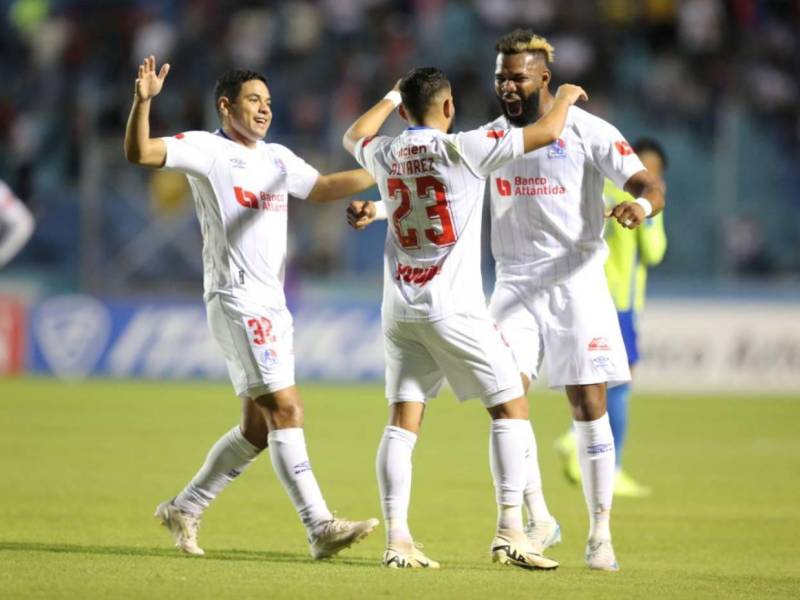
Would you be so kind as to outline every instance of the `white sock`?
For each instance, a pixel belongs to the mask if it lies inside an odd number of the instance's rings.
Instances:
[[[520,419],[498,419],[492,421],[490,436],[490,465],[495,487],[498,510],[498,529],[509,529],[522,530],[522,518],[521,509],[526,478],[526,465],[525,454],[529,444],[529,421]]]
[[[529,422],[529,434],[528,447],[526,451],[526,471],[527,479],[524,491],[524,503],[528,513],[528,520],[534,522],[545,522],[554,520],[548,509],[543,492],[542,482],[540,468],[538,462],[538,457],[537,444],[533,428]]]
[[[417,438],[416,434],[400,427],[386,426],[376,457],[376,467],[388,545],[395,541],[412,541],[408,523],[408,510],[410,501],[412,474],[412,454]]]
[[[178,494],[173,502],[175,506],[182,511],[194,514],[201,514],[227,485],[242,473],[249,464],[254,461],[261,450],[245,439],[237,425],[218,440],[211,448],[203,465],[187,486]]]
[[[589,538],[595,540],[611,538],[609,523],[612,503],[615,465],[615,451],[612,432],[607,413],[600,418],[587,422],[574,421],[578,452],[582,475],[583,490],[590,517],[590,527]]]
[[[273,467],[308,533],[312,534],[317,525],[333,518],[325,502],[310,465],[302,427],[272,430],[268,436],[269,452]]]

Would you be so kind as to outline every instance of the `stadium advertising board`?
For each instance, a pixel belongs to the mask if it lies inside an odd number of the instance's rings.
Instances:
[[[29,345],[29,369],[35,373],[56,375],[65,378],[82,378],[90,375],[173,379],[190,378],[226,379],[227,375],[222,355],[209,334],[203,304],[117,300],[103,301],[86,295],[50,297],[30,309],[28,317]],[[788,304],[750,304],[686,301],[651,301],[640,324],[640,339],[643,358],[635,371],[637,388],[663,392],[740,391],[767,390],[800,393],[800,307]],[[383,356],[379,306],[372,303],[319,303],[294,305],[297,378],[303,380],[381,381],[383,377]],[[23,347],[4,317],[0,321],[0,333],[6,358]],[[0,315],[21,315],[0,302]]]
[[[0,296],[0,376],[18,374],[22,372],[24,364],[25,318],[25,309],[22,301],[10,296]]]
[[[103,301],[86,295],[53,296],[32,307],[27,321],[31,342],[29,368],[34,373],[55,375],[67,379],[78,379],[89,376],[133,377],[174,379],[191,378],[227,378],[227,373],[221,353],[209,333],[203,304],[196,302],[175,303],[117,300]],[[339,305],[301,305],[295,308],[295,352],[302,358],[297,361],[297,377],[305,379],[348,380],[375,380],[383,378],[383,360],[380,318],[377,306]]]
[[[636,387],[658,391],[776,391],[794,393],[800,400],[800,305],[785,303],[755,303],[712,301],[662,301],[650,301],[644,312],[640,325],[642,360],[635,371]]]

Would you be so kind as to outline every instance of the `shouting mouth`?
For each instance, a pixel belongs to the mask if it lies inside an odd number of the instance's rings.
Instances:
[[[507,114],[512,117],[522,115],[523,107],[521,99],[517,96],[507,96],[502,98],[503,103],[506,109]]]

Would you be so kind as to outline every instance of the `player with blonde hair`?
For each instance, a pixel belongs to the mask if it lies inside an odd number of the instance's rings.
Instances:
[[[427,402],[437,396],[445,377],[461,401],[479,397],[490,416],[490,464],[495,486],[498,516],[496,530],[490,549],[494,561],[529,569],[553,569],[558,565],[534,550],[524,535],[521,509],[526,472],[525,456],[532,434],[518,366],[487,310],[480,274],[481,220],[485,181],[491,172],[533,150],[548,145],[560,135],[569,107],[586,94],[579,86],[562,85],[547,112],[538,122],[517,130],[476,130],[451,135],[455,109],[449,80],[436,68],[417,68],[408,73],[390,93],[357,120],[346,132],[343,145],[375,177],[391,221],[385,242],[382,317],[386,363],[386,394],[390,407],[389,425],[385,428],[376,462],[388,542],[382,561],[388,567],[439,567],[415,546],[408,523],[413,452]],[[396,138],[375,135],[397,105],[410,127]],[[365,204],[351,204],[351,212],[357,213]]]
[[[646,170],[622,134],[609,123],[573,105],[568,111],[565,128],[556,140],[544,147],[496,168],[488,177],[491,201],[491,245],[496,264],[496,285],[490,301],[490,312],[514,351],[527,387],[530,380],[537,377],[543,357],[547,354],[549,384],[554,388],[566,390],[576,432],[584,492],[590,523],[585,559],[589,568],[613,571],[620,569],[611,541],[610,519],[615,463],[613,438],[606,410],[606,387],[631,380],[622,338],[603,269],[607,251],[603,235],[605,219],[611,217],[630,230],[662,210],[665,198],[661,181]],[[517,29],[501,37],[496,44],[495,90],[503,115],[483,127],[487,134],[504,135],[526,129],[549,113],[557,99],[549,90],[554,49],[545,39],[529,30]],[[528,514],[527,535],[534,550],[539,553],[561,541],[561,530],[545,503],[533,429],[528,444],[524,502]],[[632,195],[632,200],[619,203],[606,214],[603,199],[603,185],[606,177]],[[380,207],[365,205],[356,212],[351,209],[351,223],[359,229],[381,214]]]

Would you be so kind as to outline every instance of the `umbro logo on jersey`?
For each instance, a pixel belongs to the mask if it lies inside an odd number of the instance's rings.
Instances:
[[[566,150],[566,145],[563,139],[559,138],[548,147],[547,157],[550,159],[561,159],[567,157]]]
[[[285,175],[287,173],[287,169],[284,162],[279,158],[275,158],[274,161],[275,164],[281,172],[281,173]]]
[[[232,168],[243,169],[247,168],[247,162],[243,159],[238,157],[229,158]]]

